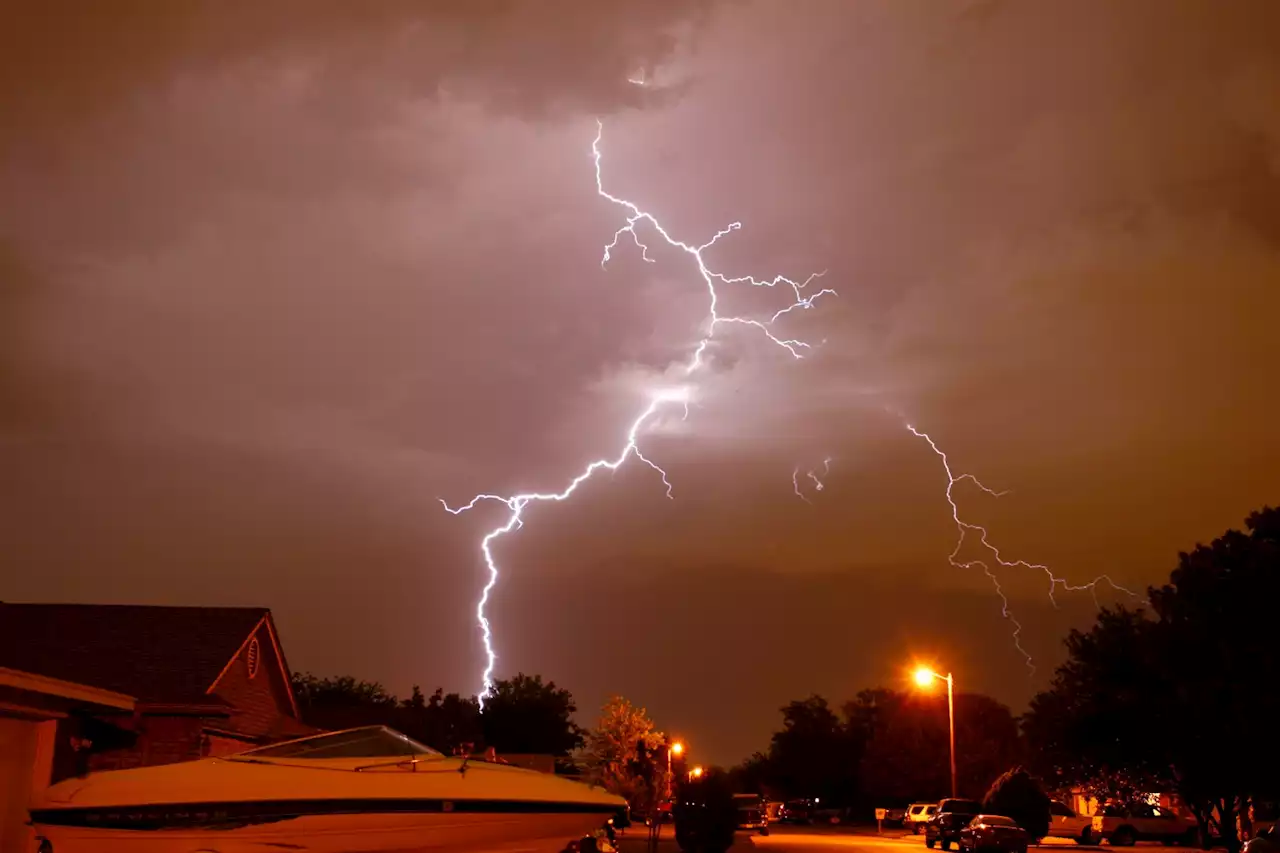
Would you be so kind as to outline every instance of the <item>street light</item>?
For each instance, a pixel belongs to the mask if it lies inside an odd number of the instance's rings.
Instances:
[[[919,688],[927,690],[935,679],[945,681],[947,688],[949,726],[950,752],[951,798],[957,798],[957,782],[955,740],[954,705],[953,694],[954,680],[951,672],[944,676],[927,667],[917,667],[914,673],[914,679]]]
[[[669,745],[667,752],[667,763],[668,785],[672,770],[672,762],[673,756],[680,756],[684,751],[684,744],[678,740]]]
[[[691,780],[701,778],[704,773],[704,769],[701,765],[697,765],[690,770],[689,777]]]

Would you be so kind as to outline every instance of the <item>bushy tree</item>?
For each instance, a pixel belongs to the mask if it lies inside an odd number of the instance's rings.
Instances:
[[[1182,554],[1166,586],[1149,589],[1150,617],[1127,611],[1104,611],[1089,633],[1073,632],[1067,641],[1068,659],[1057,671],[1050,690],[1037,696],[1023,726],[1033,750],[1041,749],[1061,781],[1120,788],[1175,792],[1199,819],[1204,836],[1216,830],[1231,850],[1238,848],[1237,817],[1246,811],[1251,799],[1275,799],[1280,782],[1272,769],[1280,762],[1280,749],[1271,733],[1280,714],[1280,645],[1275,638],[1275,608],[1280,596],[1280,510],[1267,507],[1248,516],[1245,532],[1230,530],[1210,544]]]
[[[586,736],[586,759],[590,778],[611,792],[627,799],[633,807],[645,808],[657,797],[652,780],[652,757],[664,749],[664,737],[655,727],[644,708],[635,706],[622,696],[613,696],[603,706],[597,724]]]
[[[456,693],[445,694],[441,688],[437,688],[428,700],[418,687],[414,686],[412,696],[403,702],[399,717],[401,731],[446,754],[474,752],[485,744],[481,726],[479,705],[475,696],[465,697]]]
[[[769,770],[768,777],[775,787],[790,797],[817,797],[827,802],[847,802],[855,792],[857,757],[853,749],[849,728],[824,697],[813,695],[806,699],[792,702],[782,708],[783,728],[773,735],[768,757]]]
[[[1048,834],[1051,819],[1049,799],[1037,781],[1021,766],[1009,770],[994,780],[983,801],[983,813],[1002,815],[1013,819],[1037,842]]]
[[[731,780],[738,790],[783,798],[818,797],[825,803],[862,807],[869,816],[872,807],[894,802],[937,799],[949,790],[948,726],[945,697],[880,688],[863,690],[837,714],[824,697],[814,695],[783,707],[783,728],[774,734],[767,754],[757,753],[732,771]],[[957,764],[960,793],[975,797],[985,791],[993,779],[1017,760],[1019,749],[1017,723],[1007,706],[977,693],[956,696]]]
[[[583,731],[571,718],[577,710],[571,693],[552,682],[544,682],[541,676],[530,676],[520,673],[510,679],[497,681],[485,704],[481,720],[485,744],[500,753],[528,753],[565,757],[584,744]]]
[[[583,730],[571,719],[576,710],[571,692],[539,677],[517,674],[514,678],[496,681],[482,713],[477,697],[445,692],[438,687],[428,698],[416,684],[409,699],[400,701],[380,684],[345,676],[320,678],[310,673],[295,673],[291,681],[303,721],[318,728],[331,730],[370,725],[387,725],[446,754],[480,752],[489,746],[499,753],[548,754],[562,760],[583,744]]]
[[[1101,801],[1134,802],[1148,792],[1170,790],[1174,785],[1162,722],[1169,701],[1154,642],[1154,624],[1143,612],[1121,608],[1101,610],[1089,632],[1074,630],[1066,637],[1067,659],[1056,671],[1050,689],[1035,696],[1021,724],[1035,771],[1056,790],[1079,789]]]
[[[309,725],[324,729],[341,729],[369,725],[394,725],[398,700],[379,683],[360,680],[350,676],[321,678],[309,673],[293,673],[292,686],[302,720]]]
[[[865,713],[874,720],[860,772],[862,790],[878,802],[937,800],[950,790],[949,757],[949,727],[945,697],[878,690],[875,711]],[[1018,724],[1007,706],[981,694],[960,694],[955,697],[956,754],[958,795],[977,798],[989,787],[992,781],[1018,758]]]

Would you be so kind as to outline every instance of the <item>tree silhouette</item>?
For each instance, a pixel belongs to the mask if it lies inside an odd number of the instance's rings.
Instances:
[[[491,694],[486,700],[481,720],[485,744],[501,753],[529,753],[565,757],[584,744],[583,731],[571,718],[577,709],[571,693],[552,682],[544,682],[540,675],[530,676],[520,673],[510,679],[497,681]]]
[[[860,773],[863,790],[883,802],[937,800],[950,791],[949,730],[945,697],[877,690],[871,734]],[[955,711],[958,794],[977,799],[993,780],[1016,760],[1018,751],[1017,723],[1008,707],[985,695],[961,693],[955,696]]]
[[[1048,798],[1037,781],[1022,767],[1015,767],[1000,776],[993,782],[982,803],[983,813],[1010,817],[1029,834],[1036,843],[1047,835],[1051,819]]]
[[[345,676],[320,678],[309,673],[295,673],[292,682],[303,721],[318,728],[331,730],[370,725],[386,725],[446,754],[478,752],[490,746],[500,753],[527,753],[565,757],[583,744],[583,731],[571,720],[576,708],[570,692],[537,676],[519,674],[509,680],[498,680],[482,714],[476,696],[467,697],[438,688],[428,698],[416,684],[410,697],[401,702],[380,684]]]
[[[1205,834],[1216,828],[1232,851],[1239,846],[1235,821],[1252,799],[1275,799],[1280,783],[1273,769],[1280,761],[1280,746],[1271,735],[1280,713],[1280,646],[1275,637],[1275,609],[1280,596],[1280,511],[1267,506],[1246,519],[1247,532],[1230,530],[1210,544],[1182,554],[1167,584],[1149,590],[1151,618],[1124,610],[1103,611],[1089,633],[1073,632],[1067,639],[1068,659],[1057,671],[1051,689],[1035,698],[1023,726],[1033,750],[1042,750],[1060,782],[1091,784],[1108,793],[1174,790],[1197,817]]]
[[[826,699],[816,695],[790,703],[782,709],[784,727],[773,735],[768,754],[757,753],[729,774],[737,790],[764,793],[783,798],[818,797],[824,804],[858,806],[869,815],[873,806],[941,798],[950,789],[948,727],[945,699],[882,688],[863,690],[836,715]],[[960,793],[978,797],[1000,773],[1016,761],[1019,750],[1017,723],[1007,706],[980,694],[961,694],[956,697],[957,759]]]
[[[1133,802],[1148,792],[1168,790],[1174,786],[1164,729],[1159,721],[1167,710],[1167,695],[1153,639],[1154,624],[1141,613],[1122,608],[1102,610],[1089,632],[1073,630],[1065,640],[1068,658],[1057,670],[1050,689],[1034,697],[1021,724],[1036,771],[1056,790],[1078,788],[1101,801]]]
[[[783,728],[773,734],[768,759],[771,779],[775,786],[790,797],[816,797],[827,802],[845,802],[853,795],[856,785],[856,757],[851,749],[849,730],[824,697],[813,695],[806,699],[792,702],[782,708]]]

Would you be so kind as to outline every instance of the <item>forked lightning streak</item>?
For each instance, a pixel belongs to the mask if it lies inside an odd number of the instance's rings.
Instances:
[[[820,296],[836,294],[828,287],[806,295],[808,286],[823,275],[819,271],[801,282],[780,275],[761,280],[750,276],[727,276],[708,267],[704,253],[723,237],[741,228],[740,222],[731,223],[702,244],[694,245],[674,238],[655,216],[630,201],[614,195],[604,189],[601,146],[604,125],[597,121],[597,133],[592,145],[597,195],[625,210],[625,224],[618,228],[602,253],[601,267],[606,267],[624,234],[629,235],[646,261],[655,262],[637,229],[642,226],[654,232],[665,244],[690,256],[707,290],[709,308],[703,337],[693,347],[683,370],[689,378],[703,366],[705,353],[717,329],[722,326],[746,326],[799,360],[811,345],[801,340],[774,335],[772,325],[796,308],[809,309]],[[524,525],[523,512],[531,503],[566,500],[599,469],[617,470],[631,455],[655,470],[661,477],[669,498],[673,488],[665,470],[643,454],[639,447],[641,430],[656,413],[669,404],[682,404],[687,416],[691,390],[687,387],[673,391],[668,389],[652,391],[646,406],[632,422],[616,455],[592,461],[560,491],[523,493],[507,496],[481,493],[456,509],[441,501],[447,511],[456,515],[489,501],[505,504],[507,511],[506,522],[485,534],[480,545],[488,576],[475,610],[487,656],[479,699],[481,707],[491,692],[496,661],[492,630],[485,611],[500,574],[493,547],[498,539]],[[741,285],[774,288],[784,286],[789,289],[794,301],[765,319],[720,314],[718,286]]]

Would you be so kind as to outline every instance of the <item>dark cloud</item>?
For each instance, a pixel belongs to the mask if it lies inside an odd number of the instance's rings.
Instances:
[[[51,122],[66,126],[134,99],[142,92],[231,67],[271,67],[318,74],[323,88],[361,87],[360,95],[378,102],[394,99],[433,98],[444,88],[528,115],[565,108],[596,112],[643,104],[648,94],[626,79],[667,59],[679,44],[679,37],[705,15],[707,2],[598,3],[564,0],[533,3],[516,0],[443,0],[427,3],[397,0],[368,5],[331,0],[283,0],[232,7],[214,0],[122,0],[107,6],[85,0],[32,1],[7,4],[0,42],[0,116],[11,130]]]
[[[961,487],[956,495],[1012,556],[1045,561],[1078,582],[1103,571],[1138,589],[1163,576],[1178,549],[1216,534],[1274,496],[1280,465],[1270,371],[1280,353],[1271,320],[1280,310],[1280,137],[1275,3],[1172,0],[1118,4],[809,0],[799,16],[790,4],[538,3],[511,3],[25,4],[0,31],[0,121],[7,127],[0,178],[0,402],[0,547],[26,570],[2,592],[8,598],[266,603],[276,608],[295,665],[461,689],[474,686],[480,653],[470,613],[482,576],[475,543],[500,512],[449,517],[435,501],[485,491],[558,488],[587,461],[612,452],[653,383],[673,384],[706,316],[708,298],[691,261],[644,230],[653,264],[626,243],[604,270],[600,251],[626,219],[595,192],[589,146],[603,114],[604,179],[611,191],[643,202],[681,239],[699,243],[733,220],[744,225],[707,254],[726,273],[801,277],[820,269],[839,296],[787,316],[781,330],[821,345],[799,362],[746,329],[720,329],[686,420],[676,411],[644,435],[646,453],[669,469],[675,501],[641,464],[591,482],[573,506],[539,506],[498,550],[504,573],[495,597],[501,670],[541,670],[593,700],[611,688],[630,693],[727,760],[758,746],[777,704],[816,688],[840,695],[893,674],[904,653],[921,643],[956,656],[968,682],[1016,703],[1032,691],[985,577],[946,565],[954,540],[939,459],[900,424],[905,415],[936,438],[957,466],[1012,494],[997,500]],[[1000,572],[1045,677],[1063,628],[1089,616],[1087,593],[1049,607],[1043,573]],[[776,289],[729,288],[720,309],[765,317],[786,302]],[[725,696],[760,713],[718,741],[699,716]],[[792,493],[791,471],[835,457],[825,490],[805,504]],[[740,689],[737,668],[705,691],[706,674],[742,650],[763,675]],[[709,656],[673,655],[671,643],[688,636]],[[854,664],[816,652],[825,638]],[[670,605],[676,631],[651,627]]]

